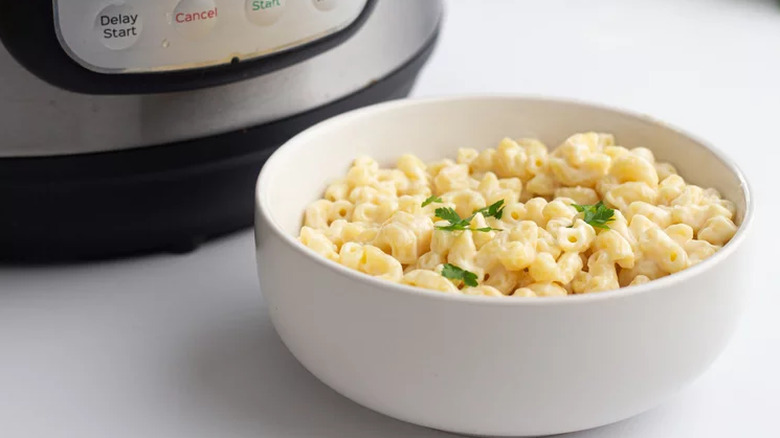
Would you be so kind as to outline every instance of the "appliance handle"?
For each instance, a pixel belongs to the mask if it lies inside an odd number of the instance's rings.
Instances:
[[[227,84],[273,72],[301,62],[334,48],[350,38],[361,28],[371,14],[378,0],[367,0],[365,7],[355,21],[340,31],[298,47],[256,59],[241,61],[235,58],[232,63],[204,68],[166,72],[119,74],[108,74],[91,71],[82,66],[69,56],[62,47],[57,36],[54,23],[54,12],[50,1],[40,0],[0,0],[0,41],[17,61],[31,73],[53,86],[81,94],[102,95],[151,94],[185,91]]]

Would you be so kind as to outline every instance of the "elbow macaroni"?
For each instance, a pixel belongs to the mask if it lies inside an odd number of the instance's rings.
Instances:
[[[586,133],[573,135],[551,153],[538,139],[503,139],[494,150],[459,149],[456,160],[446,159],[427,164],[412,154],[401,155],[394,169],[382,169],[376,161],[365,156],[356,159],[345,177],[327,185],[323,198],[307,206],[298,240],[323,257],[363,273],[389,281],[447,293],[495,297],[541,297],[591,293],[638,285],[681,271],[708,258],[731,240],[737,231],[735,204],[722,198],[717,190],[687,184],[670,163],[657,162],[650,149],[618,147],[610,134]],[[593,227],[571,204],[592,205],[600,201],[615,211],[607,229]],[[451,231],[436,229],[449,223],[436,217],[436,208],[453,208],[461,218],[472,217],[469,230]],[[478,286],[467,286],[442,275],[446,263],[475,274]],[[504,208],[501,218],[488,217],[476,211],[503,200]],[[432,195],[438,198],[429,205],[421,206]]]

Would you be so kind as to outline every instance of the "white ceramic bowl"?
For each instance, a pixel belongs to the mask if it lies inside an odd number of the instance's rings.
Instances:
[[[652,408],[699,376],[721,352],[735,327],[745,297],[743,264],[749,261],[743,244],[754,214],[749,189],[740,171],[726,157],[691,136],[646,117],[577,102],[508,96],[396,101],[357,110],[318,124],[290,140],[270,158],[258,180],[256,234],[260,284],[278,334],[295,357],[326,385],[363,406],[411,423],[464,434],[500,436],[542,435],[586,429],[621,420]],[[378,281],[323,259],[296,241],[305,205],[321,196],[327,181],[343,175],[355,157],[368,154],[387,166],[404,152],[413,152],[426,161],[454,156],[458,147],[493,148],[502,137],[535,137],[554,148],[571,134],[591,130],[614,133],[620,145],[649,147],[659,160],[672,162],[689,182],[716,188],[737,205],[740,228],[734,239],[710,259],[683,272],[636,287],[590,295],[529,299],[454,296]]]

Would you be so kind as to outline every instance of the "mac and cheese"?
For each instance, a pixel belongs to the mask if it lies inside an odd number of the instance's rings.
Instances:
[[[735,206],[714,190],[687,184],[671,164],[658,162],[647,148],[630,149],[616,145],[612,135],[596,133],[575,134],[551,152],[538,139],[502,140],[495,150],[460,149],[455,160],[447,159],[427,164],[411,154],[400,156],[394,169],[382,169],[376,161],[366,156],[356,159],[345,177],[328,185],[323,197],[307,207],[299,240],[324,257],[355,270],[390,281],[447,293],[503,297],[540,297],[591,293],[642,284],[687,268],[711,256],[736,234]]]

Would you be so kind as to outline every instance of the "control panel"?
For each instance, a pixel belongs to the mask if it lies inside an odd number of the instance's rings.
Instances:
[[[87,69],[101,73],[139,73],[182,70],[225,64],[239,60],[249,60],[292,49],[340,31],[354,22],[366,6],[368,0],[53,0],[56,32],[62,46],[72,58]]]

